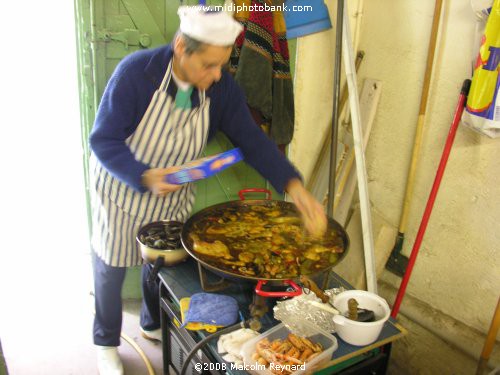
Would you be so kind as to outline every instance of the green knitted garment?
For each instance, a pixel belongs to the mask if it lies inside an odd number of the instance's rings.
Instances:
[[[192,105],[191,100],[191,96],[193,89],[192,85],[186,90],[177,89],[177,93],[175,99],[175,104],[176,108],[187,109],[191,109]]]

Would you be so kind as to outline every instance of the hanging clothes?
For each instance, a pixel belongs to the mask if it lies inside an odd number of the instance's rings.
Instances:
[[[273,6],[272,0],[234,0],[235,6],[246,6],[243,11],[235,12],[235,18],[244,25],[244,30],[236,40],[230,62],[230,70],[234,77],[245,93],[249,107],[261,114],[264,121],[270,124],[270,137],[279,145],[286,145],[292,140],[294,128],[294,108],[293,85],[290,69],[288,45],[285,24],[282,12],[276,11],[255,11],[249,12],[250,6]]]

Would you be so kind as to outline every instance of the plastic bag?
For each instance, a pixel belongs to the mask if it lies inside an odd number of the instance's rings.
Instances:
[[[475,65],[472,79],[472,83],[467,101],[467,105],[462,118],[463,124],[483,134],[493,138],[500,137],[500,99],[498,92],[500,84],[498,70],[500,59],[500,0],[495,0],[491,9],[483,36],[482,35],[481,44]]]
[[[481,44],[482,37],[484,34],[489,15],[491,11],[493,3],[493,0],[471,0],[471,8],[475,15],[475,26],[472,50],[471,69],[474,70],[475,68],[477,58]]]
[[[483,20],[486,22],[491,11],[492,6],[493,4],[493,0],[471,0],[471,6],[474,12],[478,18]]]

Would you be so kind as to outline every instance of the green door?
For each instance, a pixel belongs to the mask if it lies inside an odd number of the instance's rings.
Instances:
[[[145,48],[154,48],[170,42],[179,26],[177,11],[180,1],[171,0],[75,0],[78,53],[80,102],[82,135],[84,152],[84,165],[89,225],[91,231],[91,216],[89,200],[89,183],[88,164],[89,152],[88,137],[93,125],[97,108],[107,82],[114,69],[122,58],[135,51]],[[197,188],[197,197],[193,212],[210,205],[224,201],[238,199],[238,191],[243,188],[254,187],[269,187],[268,183],[252,168],[243,163],[236,165],[211,178],[199,182]],[[205,154],[209,155],[229,149],[233,147],[222,134],[218,134],[214,140],[208,145]],[[124,296],[134,298],[140,297],[139,283],[137,282],[138,274],[136,269],[132,277],[127,277],[124,289]],[[210,5],[222,5],[224,0],[206,2]],[[197,1],[181,1],[185,5],[196,5]],[[274,191],[273,197],[279,197]]]

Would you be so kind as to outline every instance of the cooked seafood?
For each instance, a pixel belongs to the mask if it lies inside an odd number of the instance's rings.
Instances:
[[[286,206],[282,207],[274,204],[266,205],[253,205],[249,204],[236,207],[226,207],[217,211],[212,211],[196,221],[190,231],[189,238],[192,242],[192,247],[199,258],[218,268],[233,273],[249,277],[282,279],[295,277],[301,274],[309,274],[326,269],[338,259],[340,253],[344,251],[344,245],[342,237],[337,233],[336,229],[330,228],[323,237],[317,238],[309,235],[303,227],[298,213],[293,209]]]
[[[139,232],[139,241],[144,245],[154,249],[167,250],[179,249],[181,247],[180,232],[182,228],[182,224],[177,222],[161,222],[156,224],[154,223],[146,225],[148,226]]]
[[[267,364],[272,363],[276,365],[300,365],[308,362],[320,354],[323,350],[320,344],[314,344],[309,339],[291,334],[289,334],[288,337],[282,340],[278,339],[271,341],[267,338],[262,339],[257,343],[255,348],[256,352],[252,355],[252,359],[267,367]],[[277,371],[272,368],[268,369],[275,374],[290,374],[290,372],[285,369],[282,371]]]
[[[200,240],[198,236],[192,233],[191,238],[194,244],[194,250],[202,254],[210,256],[219,257],[223,258],[228,260],[233,258],[230,253],[228,247],[222,242],[217,240],[211,243]]]

